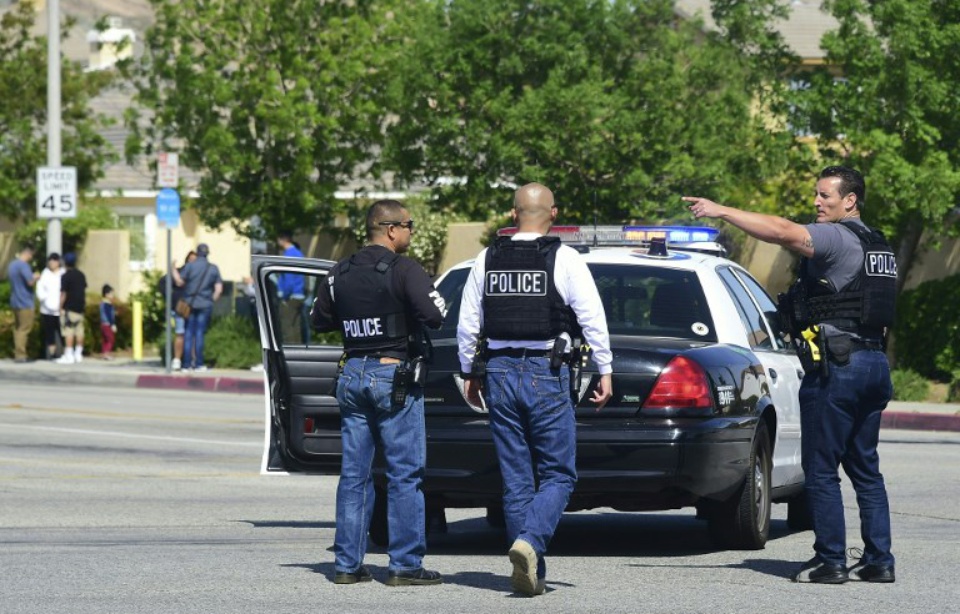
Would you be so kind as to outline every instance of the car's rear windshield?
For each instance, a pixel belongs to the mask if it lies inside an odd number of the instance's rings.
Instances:
[[[589,264],[604,306],[610,335],[619,335],[680,338],[701,341],[716,341],[715,330],[701,285],[695,272],[639,265]],[[460,299],[470,269],[459,269],[450,272],[437,287],[447,303],[448,312],[441,329],[431,334],[435,338],[455,337],[460,310]]]

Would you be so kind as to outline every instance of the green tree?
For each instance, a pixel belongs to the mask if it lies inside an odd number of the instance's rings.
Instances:
[[[0,188],[0,215],[14,220],[35,218],[36,208],[36,169],[47,162],[46,134],[47,116],[47,40],[32,35],[31,30],[38,17],[32,2],[21,2],[0,15],[0,101]],[[103,175],[103,166],[116,156],[100,132],[109,120],[92,110],[91,100],[115,79],[111,71],[84,72],[79,63],[63,60],[61,64],[62,112],[62,164],[77,167],[78,187],[82,192]],[[70,18],[63,22],[61,37],[65,37],[74,23]]]
[[[554,189],[567,221],[611,221],[674,217],[685,213],[678,196],[693,189],[721,198],[758,192],[769,151],[784,134],[765,125],[762,116],[751,111],[762,80],[755,78],[755,66],[737,47],[706,31],[699,20],[678,18],[671,0],[428,0],[404,14],[409,41],[404,53],[393,56],[391,102],[396,119],[389,124],[386,158],[402,180],[430,185],[438,208],[459,211],[477,220],[504,211],[514,186],[538,180]]]
[[[179,151],[181,164],[200,173],[196,206],[200,218],[211,227],[229,223],[241,233],[258,238],[271,238],[281,229],[315,228],[326,223],[343,207],[334,197],[336,190],[371,171],[372,154],[382,141],[383,107],[378,101],[383,75],[377,69],[380,56],[390,47],[391,1],[361,0],[335,3],[323,0],[238,0],[226,2],[150,0],[156,11],[156,24],[147,32],[143,59],[134,77],[137,92],[126,122],[133,131],[126,148],[129,160],[144,154],[152,159],[157,151]]]
[[[956,213],[960,200],[960,35],[960,0],[831,0],[823,4],[839,21],[838,29],[826,35],[821,44],[827,54],[825,67],[812,73],[795,95],[796,124],[810,126],[824,160],[857,166],[868,178],[864,221],[883,230],[896,246],[901,286],[914,262],[924,228],[940,238],[957,234]]]

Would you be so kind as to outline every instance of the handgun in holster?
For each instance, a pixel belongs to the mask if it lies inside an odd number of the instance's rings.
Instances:
[[[570,391],[573,404],[576,406],[580,399],[581,379],[581,375],[589,360],[592,350],[591,346],[584,342],[575,343],[571,356],[570,371]]]
[[[488,355],[488,343],[486,337],[480,337],[478,340],[476,350],[471,367],[471,374],[472,374],[479,378],[484,378],[486,374],[486,370]]]
[[[564,363],[566,350],[569,342],[567,336],[561,335],[555,339],[550,355],[550,361],[549,365],[551,369],[558,369]]]

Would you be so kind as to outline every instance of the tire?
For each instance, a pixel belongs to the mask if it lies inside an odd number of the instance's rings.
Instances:
[[[743,485],[733,497],[713,510],[708,520],[711,537],[721,546],[731,549],[756,550],[764,548],[769,534],[771,507],[771,456],[770,443],[765,423],[760,422],[756,431],[749,461],[750,469]]]
[[[790,498],[787,502],[788,507],[787,518],[787,526],[790,530],[798,532],[812,530],[813,526],[812,515],[807,497],[805,491]]]
[[[491,506],[486,508],[486,520],[488,525],[493,528],[502,529],[506,529],[506,522],[504,512],[502,506]]]
[[[389,534],[387,510],[387,494],[385,490],[379,487],[375,489],[375,498],[369,533],[369,538],[371,542],[377,546],[385,548],[389,545]]]

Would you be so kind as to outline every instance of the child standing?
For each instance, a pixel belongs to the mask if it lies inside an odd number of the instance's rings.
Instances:
[[[102,336],[102,358],[106,360],[112,360],[112,352],[115,340],[115,334],[117,330],[115,308],[113,304],[113,289],[109,284],[105,284],[102,289],[102,300],[100,304],[100,325]]]

